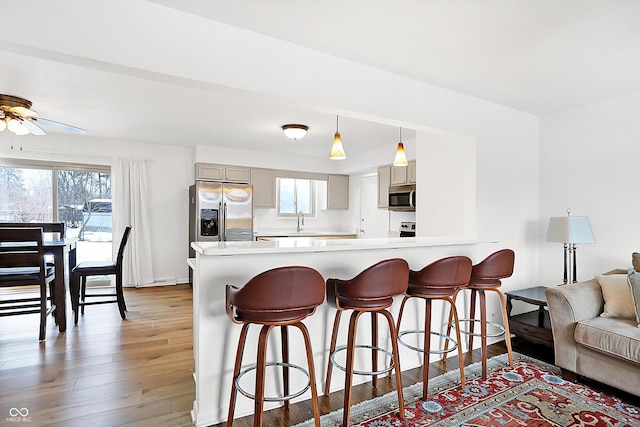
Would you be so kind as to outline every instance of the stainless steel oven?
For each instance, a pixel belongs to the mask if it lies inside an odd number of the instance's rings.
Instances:
[[[399,231],[400,233],[400,237],[415,237],[415,222],[401,222]]]
[[[416,201],[416,188],[414,183],[409,185],[395,185],[389,187],[389,198],[388,209],[394,211],[415,211]]]

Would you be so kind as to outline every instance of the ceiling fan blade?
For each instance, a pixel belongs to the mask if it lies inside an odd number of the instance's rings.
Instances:
[[[88,132],[84,129],[83,129],[51,120],[42,118],[33,118],[30,120],[37,122],[50,126],[69,131],[84,134]]]
[[[9,111],[13,112],[22,117],[28,118],[29,117],[35,117],[37,114],[37,112],[21,106],[17,106],[9,108]]]
[[[26,119],[22,121],[23,126],[32,134],[37,136],[46,135],[46,133],[30,119]]]

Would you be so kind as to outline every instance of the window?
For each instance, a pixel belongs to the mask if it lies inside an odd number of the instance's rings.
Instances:
[[[89,260],[112,260],[111,210],[111,176],[109,167],[72,164],[48,164],[43,162],[7,161],[0,163],[0,222],[65,222],[67,226],[67,235],[77,238],[78,262]]]
[[[296,216],[300,211],[306,215],[315,215],[315,189],[313,180],[286,178],[278,178],[278,197],[277,212],[278,216]]]

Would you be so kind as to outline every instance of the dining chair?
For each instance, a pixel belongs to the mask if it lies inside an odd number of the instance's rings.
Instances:
[[[40,222],[34,223],[30,222],[26,223],[4,222],[0,222],[0,227],[23,228],[30,228],[35,227],[42,228],[43,233],[47,234],[49,233],[53,234],[55,233],[59,239],[64,239],[66,231],[66,222]]]
[[[130,233],[132,226],[127,226],[122,237],[116,259],[115,261],[91,261],[81,262],[72,269],[72,277],[70,288],[72,307],[74,314],[74,324],[78,323],[79,312],[84,315],[84,306],[89,305],[112,303],[117,303],[122,320],[126,319],[126,304],[124,299],[122,269],[124,252]],[[116,281],[115,292],[91,292],[87,293],[86,286],[87,277],[92,276],[105,276],[107,275],[115,275]],[[87,298],[94,298],[98,299],[94,301],[87,301]]]
[[[0,316],[22,315],[40,313],[39,341],[45,340],[46,330],[46,317],[55,310],[55,305],[52,301],[47,308],[47,287],[50,286],[50,294],[53,294],[52,284],[55,277],[54,267],[45,265],[43,242],[43,229],[34,227],[26,228],[16,228],[0,227],[0,287],[4,288],[24,286],[38,286],[40,293],[39,297],[17,297],[0,300]]]

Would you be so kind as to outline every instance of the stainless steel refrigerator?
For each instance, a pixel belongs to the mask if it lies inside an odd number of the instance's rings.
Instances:
[[[189,189],[190,206],[189,211],[189,244],[194,241],[248,241],[253,239],[252,226],[253,222],[252,201],[252,186],[248,184],[227,183],[206,181],[196,181]],[[190,246],[190,257],[195,257],[194,253]]]

